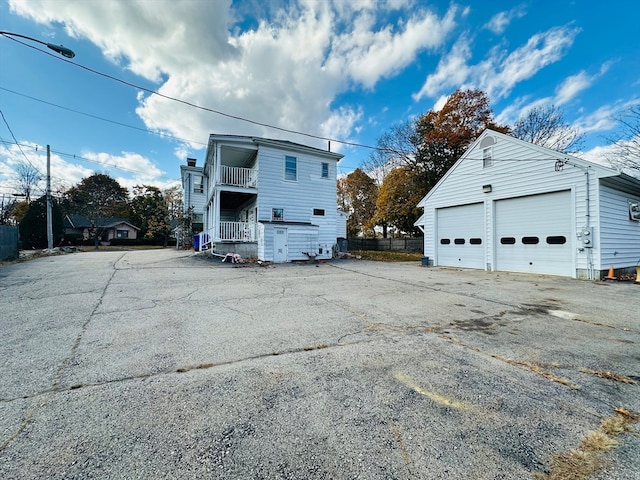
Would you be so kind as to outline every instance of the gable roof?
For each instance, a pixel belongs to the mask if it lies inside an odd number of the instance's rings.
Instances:
[[[580,167],[593,169],[599,178],[612,177],[627,177],[627,183],[629,178],[636,180],[640,189],[640,181],[623,174],[615,169],[591,162],[575,156],[557,151],[522,140],[507,134],[504,134],[487,128],[467,149],[464,153],[417,205],[419,207],[424,207],[429,198],[436,192],[439,187],[456,169],[461,163],[471,155],[487,136],[496,137],[505,141],[524,146],[530,150],[536,152],[542,157],[549,157],[564,161],[568,161]],[[501,158],[497,157],[495,159],[499,160]]]
[[[76,214],[67,214],[64,219],[64,228],[73,228],[77,229],[93,227],[92,221],[88,216]],[[132,224],[126,219],[115,217],[97,217],[95,226],[103,228],[112,228],[118,225],[125,224],[136,230],[140,230],[140,228]]]
[[[321,156],[338,161],[344,157],[344,155],[337,153],[285,140],[273,139],[252,136],[216,134],[210,134],[209,139],[209,144],[213,141],[232,141],[244,143],[269,146],[282,149],[298,151]]]

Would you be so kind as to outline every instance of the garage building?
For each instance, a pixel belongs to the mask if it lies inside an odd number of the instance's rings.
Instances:
[[[424,213],[415,224],[424,231],[424,253],[431,265],[559,275],[579,278],[600,279],[612,265],[618,272],[636,266],[640,261],[640,180],[601,165],[539,146],[487,129],[417,206],[424,207]]]

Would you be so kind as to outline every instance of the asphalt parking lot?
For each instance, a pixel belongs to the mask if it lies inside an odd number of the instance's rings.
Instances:
[[[588,479],[640,479],[640,427],[632,418],[640,409],[640,284],[579,281],[565,278],[422,267],[418,264],[344,260],[315,264],[233,266],[171,249],[133,252],[88,252],[41,258],[0,268],[0,479],[66,478],[305,479],[510,479],[547,478],[566,455],[590,455],[584,439],[602,430],[603,422],[624,415],[626,429],[611,435],[611,446],[596,455],[597,464]]]

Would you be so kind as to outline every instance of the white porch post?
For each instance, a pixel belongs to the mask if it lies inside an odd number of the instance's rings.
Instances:
[[[220,241],[220,191],[215,187],[214,194],[214,200],[213,198],[214,206],[214,216],[212,237],[212,241]]]

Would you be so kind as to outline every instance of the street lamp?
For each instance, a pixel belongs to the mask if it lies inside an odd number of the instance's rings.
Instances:
[[[47,246],[50,251],[53,247],[52,207],[51,194],[50,158],[50,146],[47,144],[47,162],[46,185],[46,206],[47,228]],[[4,31],[0,31],[0,35],[7,37],[17,37],[26,39],[46,46],[56,52],[67,58],[74,58],[75,54],[72,50],[66,47],[45,42],[35,38],[28,36],[11,32]]]
[[[8,37],[13,36],[23,38],[35,42],[39,43],[44,45],[67,58],[75,58],[75,53],[70,49],[61,45],[57,45],[45,42],[38,39],[20,34],[4,31],[0,31],[0,35],[6,36]]]

